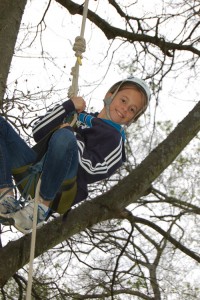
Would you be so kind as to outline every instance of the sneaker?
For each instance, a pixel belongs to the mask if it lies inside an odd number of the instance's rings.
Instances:
[[[6,216],[9,220],[10,224],[12,224],[16,229],[25,234],[32,232],[33,222],[34,205],[35,201],[31,200],[25,207],[18,211],[14,213],[8,214]],[[42,226],[48,214],[49,210],[49,208],[40,202],[38,205],[37,220],[37,228]]]
[[[19,202],[14,196],[10,195],[6,195],[4,196],[0,195],[0,216],[5,216],[7,214],[13,213],[21,209],[20,203]]]

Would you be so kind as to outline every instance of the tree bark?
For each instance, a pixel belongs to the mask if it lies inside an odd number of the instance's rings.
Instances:
[[[200,129],[200,101],[195,107],[177,127],[172,131],[170,135],[149,154],[142,163],[118,184],[105,194],[98,197],[91,201],[86,201],[77,207],[71,210],[66,221],[62,221],[62,216],[49,223],[37,231],[37,238],[35,255],[36,257],[77,233],[99,222],[114,218],[123,218],[123,213],[126,206],[137,201],[145,192],[150,186],[153,181],[166,169],[184,148],[196,135]],[[4,248],[0,249],[0,286],[2,287],[11,276],[18,270],[28,263],[29,259],[30,245],[31,235],[26,235],[18,240],[8,243]],[[182,252],[187,253],[180,243],[176,245]],[[169,241],[173,243],[173,239],[164,235]],[[162,230],[158,233],[162,234]],[[127,217],[125,213],[124,217]]]
[[[24,10],[27,0],[0,0],[0,55],[1,59],[0,68],[0,108],[2,105],[8,76],[13,55],[14,55],[14,50],[19,30],[20,25]]]

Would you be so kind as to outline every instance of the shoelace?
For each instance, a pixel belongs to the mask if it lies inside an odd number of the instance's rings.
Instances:
[[[26,206],[25,206],[23,210],[27,213],[28,217],[33,221],[33,217],[34,205],[34,200],[33,200]],[[46,212],[40,204],[38,206],[38,223],[42,221],[44,221],[47,211]]]
[[[3,205],[6,209],[11,210],[19,205],[19,204],[15,198],[12,196],[8,196],[10,197],[5,197],[7,198],[3,199],[4,201],[0,204]]]

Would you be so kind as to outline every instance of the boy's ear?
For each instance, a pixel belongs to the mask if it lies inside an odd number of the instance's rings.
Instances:
[[[110,98],[111,97],[113,93],[109,92],[107,94],[106,92],[105,99],[107,98]]]
[[[103,101],[104,101],[104,106],[107,107],[108,111],[109,109],[109,107],[112,101],[112,95],[114,95],[110,92],[106,93],[105,97]]]

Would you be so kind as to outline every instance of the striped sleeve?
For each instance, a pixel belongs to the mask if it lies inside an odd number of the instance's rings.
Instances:
[[[37,142],[39,141],[51,131],[53,130],[62,123],[67,114],[74,111],[75,109],[73,102],[70,100],[68,100],[61,105],[57,105],[52,108],[54,109],[49,110],[46,115],[41,117],[34,123],[33,130],[33,136],[35,141]]]

